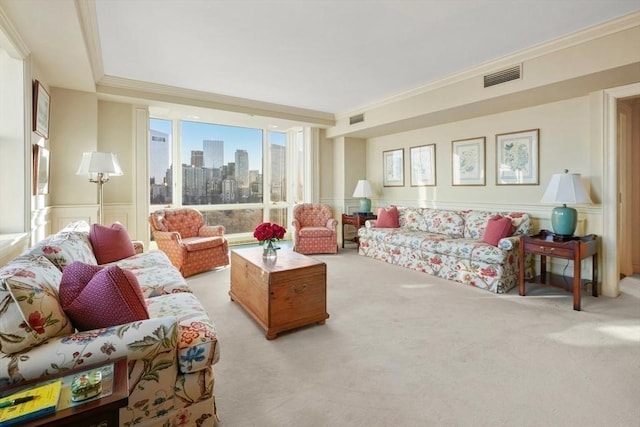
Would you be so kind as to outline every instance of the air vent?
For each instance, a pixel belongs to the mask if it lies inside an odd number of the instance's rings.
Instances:
[[[352,125],[363,122],[364,120],[364,114],[357,114],[359,115],[351,116],[349,119],[350,125]]]
[[[515,80],[520,79],[521,75],[521,67],[522,66],[519,65],[506,69],[490,74],[484,76],[484,86],[485,88],[496,85]]]

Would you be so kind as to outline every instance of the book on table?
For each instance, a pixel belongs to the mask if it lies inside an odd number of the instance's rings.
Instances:
[[[19,392],[0,398],[0,427],[17,425],[26,421],[53,413],[56,411],[62,385],[62,380],[57,380],[19,391]]]

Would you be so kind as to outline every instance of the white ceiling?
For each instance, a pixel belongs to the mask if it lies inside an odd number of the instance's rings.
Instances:
[[[77,0],[95,7],[100,48],[84,43],[74,0],[0,0],[0,4],[37,60],[35,67],[47,75],[49,85],[81,90],[95,90],[95,79],[107,75],[336,114],[349,112],[470,68],[632,12],[640,10],[640,0],[242,0]],[[92,74],[88,49],[101,54],[103,73]]]

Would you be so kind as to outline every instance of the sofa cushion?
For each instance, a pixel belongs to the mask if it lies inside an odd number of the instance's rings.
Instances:
[[[376,225],[374,225],[378,228],[399,228],[399,222],[398,211],[397,207],[393,206],[387,209],[383,208],[379,208],[377,216]]]
[[[146,300],[151,318],[173,316],[177,318],[180,330],[178,345],[178,354],[180,371],[184,373],[193,372],[208,368],[219,360],[219,348],[215,326],[194,294],[184,292],[160,296]]]
[[[153,250],[148,252],[138,254],[134,256],[115,262],[119,267],[129,271],[135,275],[144,297],[149,298],[172,293],[181,292],[191,292],[190,288],[181,274],[171,263],[168,257],[164,252],[157,250]]]
[[[63,308],[79,331],[91,330],[119,325],[149,318],[145,302],[135,276],[131,273],[113,265],[102,268],[85,264],[75,261],[64,269],[60,287],[61,301],[63,301]]]
[[[98,264],[105,264],[123,259],[135,255],[136,253],[133,243],[126,230],[120,223],[116,222],[109,227],[106,227],[99,224],[92,224],[89,236],[91,245]]]
[[[40,255],[47,258],[61,271],[67,265],[75,261],[80,261],[89,264],[97,265],[97,261],[92,248],[89,238],[89,233],[84,231],[61,231],[44,239],[26,252],[36,256]]]
[[[483,241],[492,245],[497,246],[499,242],[502,238],[508,237],[511,233],[513,228],[512,223],[510,218],[504,217],[500,215],[495,215],[488,220],[483,237]]]
[[[458,238],[463,236],[465,223],[464,218],[455,211],[429,208],[399,208],[399,225],[413,231],[426,231],[432,233],[444,234],[454,238]]]
[[[41,343],[49,338],[68,334],[73,332],[73,326],[63,310],[58,298],[58,288],[62,274],[58,268],[49,261],[46,257],[29,254],[24,254],[14,259],[0,269],[0,342],[0,350],[6,354],[11,354],[28,349]]]

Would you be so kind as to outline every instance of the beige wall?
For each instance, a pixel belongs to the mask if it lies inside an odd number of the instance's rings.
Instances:
[[[90,183],[87,177],[76,176],[76,172],[80,164],[82,153],[86,151],[97,151],[98,145],[97,131],[98,115],[98,106],[96,94],[52,87],[50,91],[51,97],[51,114],[50,135],[51,169],[49,204],[55,206],[92,204],[97,206],[97,193],[96,184]]]
[[[435,205],[443,203],[464,205],[477,203],[482,204],[495,203],[517,207],[524,205],[538,205],[551,175],[565,169],[582,174],[586,184],[590,184],[592,178],[599,178],[599,171],[590,171],[589,128],[589,104],[587,96],[569,100],[452,123],[370,139],[367,145],[367,166],[368,176],[377,193],[374,204],[385,206],[391,203],[410,205],[429,203]],[[519,131],[539,128],[539,185],[496,185],[496,134]],[[476,137],[486,137],[486,165],[485,169],[486,183],[484,187],[452,185],[452,141]],[[436,144],[436,173],[437,187],[410,187],[410,169],[409,148],[426,144]],[[404,147],[405,155],[404,161],[405,187],[382,187],[382,151]]]

